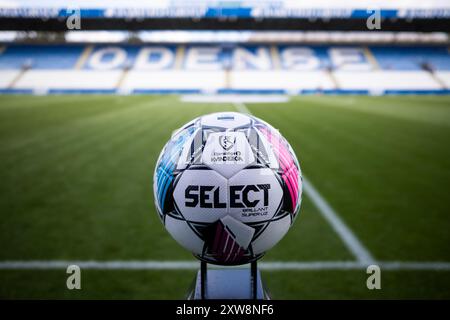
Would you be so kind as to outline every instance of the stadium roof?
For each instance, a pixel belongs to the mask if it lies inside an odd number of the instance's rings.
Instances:
[[[446,0],[317,0],[277,0],[273,1],[263,0],[156,0],[149,1],[137,0],[132,1],[120,0],[101,1],[97,0],[0,0],[0,30],[67,31],[67,18],[76,15],[82,20],[81,29],[86,30],[219,30],[292,30],[302,31],[319,30],[352,30],[367,31],[366,20],[376,14],[383,22],[383,31],[417,31],[422,32],[439,31],[448,32],[450,28],[450,1]]]
[[[331,18],[339,17],[344,18],[359,18],[369,16],[368,9],[380,9],[383,17],[450,17],[450,0],[404,0],[400,1],[386,0],[317,0],[313,1],[303,0],[232,0],[154,0],[150,1],[140,0],[129,1],[125,0],[111,0],[107,1],[95,0],[0,0],[0,16],[9,17],[59,17],[67,15],[67,9],[77,8],[81,10],[81,15],[87,18],[102,18],[147,17],[159,18],[168,17],[196,17],[200,18],[207,17],[270,18],[326,17]]]

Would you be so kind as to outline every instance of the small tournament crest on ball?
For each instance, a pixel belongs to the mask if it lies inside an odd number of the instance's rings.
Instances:
[[[236,141],[236,137],[233,137],[229,135],[222,135],[220,136],[219,137],[219,142],[223,149],[227,151],[231,149],[234,145]]]

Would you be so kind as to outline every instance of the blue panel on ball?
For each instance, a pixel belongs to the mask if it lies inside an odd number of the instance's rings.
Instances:
[[[182,151],[185,143],[193,133],[196,129],[192,126],[182,131],[183,132],[178,133],[176,137],[168,142],[165,148],[158,165],[156,173],[157,187],[157,200],[162,212],[164,212],[164,204],[166,197],[168,188],[173,180],[173,173]]]

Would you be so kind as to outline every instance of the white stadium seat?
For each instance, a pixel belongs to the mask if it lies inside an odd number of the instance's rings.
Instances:
[[[176,70],[172,71],[129,71],[121,87],[124,91],[141,90],[187,90],[191,89],[208,90],[216,90],[225,86],[225,74],[221,71],[180,71]]]
[[[435,73],[436,77],[445,85],[447,89],[450,89],[450,71],[440,71]]]
[[[18,76],[21,71],[19,70],[1,70],[0,73],[0,88],[4,89],[8,88],[8,87],[12,82]]]
[[[118,82],[122,73],[120,70],[110,71],[73,70],[31,70],[24,73],[23,77],[19,79],[14,88],[21,89],[46,90],[50,89],[59,90],[81,90],[88,89],[97,90],[114,89]]]
[[[334,89],[334,86],[329,76],[323,71],[233,71],[231,74],[231,88],[235,89],[254,90],[290,90],[313,89]]]
[[[430,74],[424,71],[377,71],[357,72],[338,71],[333,73],[341,89],[350,90],[430,90],[440,89],[439,85]]]

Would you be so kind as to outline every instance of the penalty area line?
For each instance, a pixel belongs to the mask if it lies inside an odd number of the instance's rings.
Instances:
[[[340,217],[340,216],[329,204],[305,176],[303,176],[303,188],[319,211],[338,235],[346,246],[349,251],[354,255],[358,262],[367,265],[375,263],[375,260],[369,251],[356,236]],[[239,112],[251,115],[251,111],[242,102],[234,103],[235,107]]]
[[[191,261],[122,261],[92,261],[38,260],[32,261],[4,261],[0,262],[0,270],[58,270],[65,269],[71,265],[76,265],[85,270],[187,270],[198,270],[200,265],[199,262]],[[269,271],[279,271],[284,270],[301,271],[340,270],[366,270],[368,265],[362,262],[346,261],[322,261],[300,262],[259,262],[258,266],[260,270]],[[450,271],[450,262],[413,262],[391,261],[380,261],[373,263],[379,266],[381,270],[390,271],[406,270],[417,271]],[[214,269],[220,267],[210,266]]]
[[[352,253],[357,258],[358,262],[369,264],[375,263],[375,260],[371,254],[351,230],[343,221],[338,214],[326,201],[309,181],[306,177],[303,176],[303,183],[304,189],[321,214],[328,222],[336,233],[339,235],[346,246]]]

